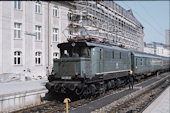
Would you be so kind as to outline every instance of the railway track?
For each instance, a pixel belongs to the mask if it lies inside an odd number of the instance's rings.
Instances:
[[[62,111],[65,109],[65,104],[64,104],[60,102],[53,101],[51,102],[47,102],[47,103],[35,106],[23,109],[13,112],[14,113],[54,113]],[[82,99],[74,102],[71,102],[69,105],[69,107],[76,107],[80,105],[82,104],[80,103],[85,103],[90,101],[89,99],[85,100],[86,99]]]
[[[48,109],[49,105],[51,108],[57,106],[61,105],[60,104],[59,102],[55,101],[50,101],[39,105],[33,106],[23,109],[12,112],[15,113],[28,113],[32,112],[33,113],[39,111]]]
[[[110,113],[139,113],[143,112],[146,107],[156,98],[170,85],[170,76],[168,80],[161,81],[161,82],[156,84],[151,88],[150,88],[143,92],[135,96],[122,104],[119,105],[111,110]]]
[[[30,107],[16,111],[12,112],[15,113],[52,113],[61,112],[65,110],[65,104],[61,102],[57,101],[51,101],[47,102],[43,104],[31,107]],[[108,95],[114,93],[112,92],[121,91],[121,90],[126,88],[129,86],[125,85],[127,86],[124,86],[120,88],[112,90],[107,91],[106,93],[95,98],[85,99],[78,100],[73,102],[69,103],[69,108],[75,108],[82,105],[86,103],[88,103],[92,101],[103,97],[104,96]],[[137,83],[140,83],[147,80],[152,78],[156,76],[150,76],[150,77],[143,79],[142,79]],[[110,111],[114,113],[114,110]],[[118,109],[120,108],[116,108],[116,110]]]

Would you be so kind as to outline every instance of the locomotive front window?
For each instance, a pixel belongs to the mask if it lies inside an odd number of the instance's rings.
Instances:
[[[74,47],[70,48],[61,48],[61,57],[90,57],[90,49],[87,47]]]

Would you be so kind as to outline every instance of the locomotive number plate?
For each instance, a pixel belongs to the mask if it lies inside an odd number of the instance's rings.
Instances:
[[[66,77],[61,77],[61,79],[71,79],[71,77],[69,76],[64,76]]]

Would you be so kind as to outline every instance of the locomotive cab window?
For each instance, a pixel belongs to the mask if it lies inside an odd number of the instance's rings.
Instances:
[[[71,48],[62,48],[61,51],[61,57],[90,57],[90,49],[87,47],[73,47]]]

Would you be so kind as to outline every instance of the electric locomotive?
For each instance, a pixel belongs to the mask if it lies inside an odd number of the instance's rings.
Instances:
[[[80,41],[76,42],[72,41],[74,42],[70,42],[58,44],[58,46],[60,49],[61,54],[61,58],[59,59],[55,59],[54,62],[54,66],[52,74],[48,77],[49,81],[46,85],[47,89],[51,92],[66,94],[71,94],[69,93],[73,92],[77,95],[85,96],[94,95],[100,93],[102,93],[107,89],[113,88],[117,86],[118,87],[122,82],[126,80],[126,76],[128,75],[128,72],[131,68],[131,53],[128,49],[124,49],[113,45],[114,44],[103,44],[95,42]]]

